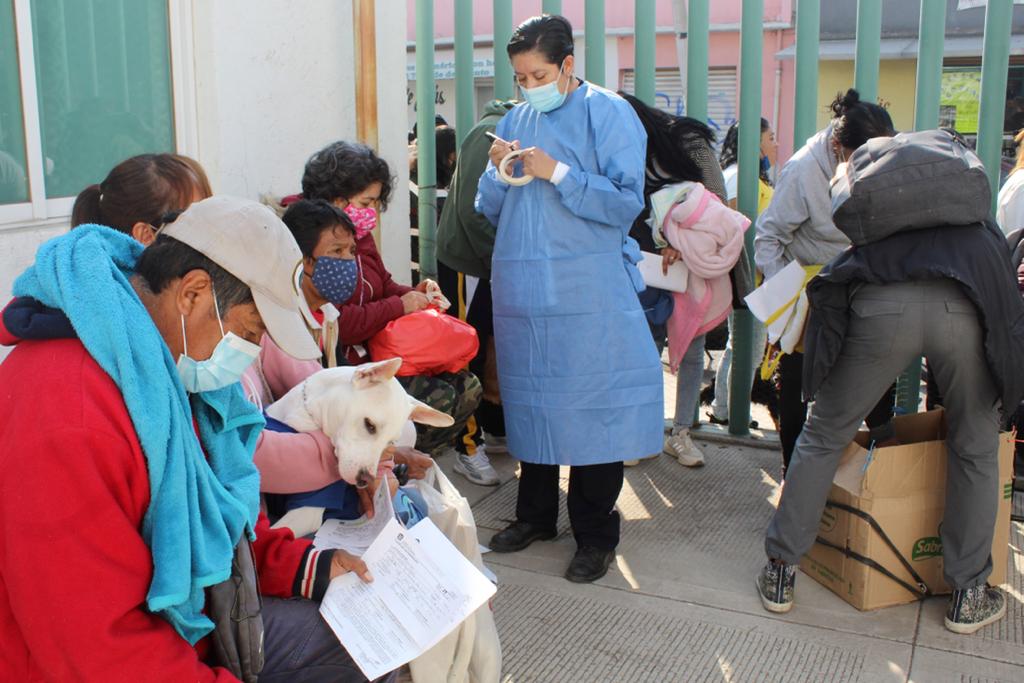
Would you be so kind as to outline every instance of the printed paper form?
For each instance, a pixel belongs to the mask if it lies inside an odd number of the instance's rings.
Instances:
[[[394,512],[389,487],[383,482],[378,488],[373,500],[375,513],[373,518],[361,517],[355,520],[342,520],[332,519],[325,521],[315,535],[313,544],[315,549],[341,549],[356,555],[363,555],[380,533],[394,517]]]
[[[407,531],[392,517],[363,557],[374,579],[372,583],[364,583],[353,573],[341,576],[332,581],[323,599],[320,610],[326,621],[367,678],[374,679],[400,667],[431,648],[490,598],[497,589],[451,543],[428,518]]]

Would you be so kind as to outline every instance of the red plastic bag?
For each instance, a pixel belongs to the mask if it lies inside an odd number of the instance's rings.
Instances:
[[[386,327],[371,338],[368,343],[371,358],[375,361],[398,357],[404,362],[397,374],[401,376],[428,375],[460,372],[475,357],[479,348],[479,342],[476,331],[473,327],[453,316],[441,312],[433,307],[402,316],[388,323]]]

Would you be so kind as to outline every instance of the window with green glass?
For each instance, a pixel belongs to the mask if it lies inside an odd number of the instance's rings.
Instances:
[[[117,162],[140,153],[174,151],[174,142],[167,0],[32,0],[31,5],[46,192],[48,198],[74,196],[87,185],[100,182]]]
[[[0,0],[0,205],[29,201],[21,90],[13,8],[13,0]]]

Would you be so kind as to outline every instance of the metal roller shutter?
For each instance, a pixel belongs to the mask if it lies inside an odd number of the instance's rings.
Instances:
[[[708,122],[721,141],[730,125],[737,119],[737,73],[735,68],[709,69],[708,84]],[[685,115],[685,102],[678,68],[658,68],[655,75],[656,104],[659,108],[673,115]],[[631,94],[635,92],[635,73],[632,69],[623,71],[623,91]]]

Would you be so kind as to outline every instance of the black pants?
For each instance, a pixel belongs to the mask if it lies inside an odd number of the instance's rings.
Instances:
[[[807,415],[807,403],[803,401],[802,392],[803,353],[786,354],[781,358],[779,366],[779,435],[783,456],[783,477],[789,464],[797,440],[803,428]],[[870,429],[883,425],[892,419],[895,401],[895,384],[880,398],[865,420]]]
[[[489,374],[487,370],[487,355],[493,333],[493,311],[490,280],[480,279],[470,304],[464,311],[464,318],[477,332],[480,346],[477,354],[469,364],[469,371],[477,376],[485,386],[484,397],[459,441],[457,448],[462,452],[467,452],[470,441],[475,446],[481,443],[481,430],[496,436],[505,436],[504,416],[500,403],[489,400]],[[438,283],[444,295],[452,304],[452,309],[448,312],[458,315],[465,306],[465,276],[438,261]]]
[[[614,550],[619,543],[620,517],[615,505],[623,484],[624,470],[622,462],[571,467],[567,505],[571,524],[578,547],[589,546],[605,550]],[[516,510],[517,520],[537,525],[555,531],[559,507],[559,467],[555,465],[544,465],[522,462]]]

